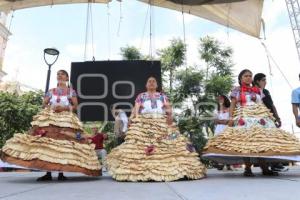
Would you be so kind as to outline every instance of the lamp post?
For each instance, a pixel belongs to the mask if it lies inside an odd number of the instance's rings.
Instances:
[[[44,49],[44,59],[46,63],[48,66],[47,80],[46,84],[45,93],[46,94],[49,88],[50,77],[51,73],[51,67],[57,60],[59,55],[59,51],[57,49],[53,48],[48,48]],[[52,62],[48,61],[49,57],[50,56],[54,58]],[[46,56],[47,54],[48,56],[48,57]]]

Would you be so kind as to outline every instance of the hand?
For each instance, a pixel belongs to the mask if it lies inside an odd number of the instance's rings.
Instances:
[[[120,136],[122,139],[126,139],[124,138],[126,137],[125,132],[121,132]]]
[[[54,111],[60,113],[58,112],[63,112],[65,110],[64,107],[60,106],[55,106],[54,109]]]
[[[128,118],[129,123],[130,121],[131,123],[133,119],[138,118],[138,113],[137,115],[133,114]]]
[[[214,122],[215,124],[219,124],[226,125],[228,124],[229,120],[225,120],[215,119]]]
[[[131,125],[133,121],[132,122],[133,117],[131,117],[128,119],[128,124],[127,126],[128,130]]]
[[[167,123],[168,125],[172,125],[173,121],[172,116],[169,116],[168,114],[167,119]]]
[[[296,124],[299,128],[300,126],[300,119],[297,119],[296,122]]]
[[[214,122],[214,124],[219,124],[219,120],[217,119],[215,119]]]
[[[275,124],[276,127],[279,128],[280,128],[282,124],[280,119],[276,119]]]
[[[89,137],[85,138],[84,139],[88,142],[86,143],[92,144],[93,142],[91,138]]]
[[[229,127],[233,127],[234,123],[235,122],[231,119],[229,120],[228,121],[228,125]]]
[[[48,109],[52,107],[49,105],[44,105],[43,107],[44,109]]]
[[[104,140],[108,139],[108,135],[107,134],[103,134],[103,136]]]

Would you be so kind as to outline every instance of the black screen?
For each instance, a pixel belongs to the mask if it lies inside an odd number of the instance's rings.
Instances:
[[[151,76],[155,77],[157,80],[159,88],[157,89],[161,90],[161,66],[159,61],[96,61],[92,62],[73,62],[71,68],[71,83],[73,88],[77,91],[79,104],[78,109],[78,114],[81,121],[113,121],[112,108],[114,107],[125,110],[128,115],[129,115],[134,103],[136,96],[140,93],[146,91],[145,87],[147,79]]]

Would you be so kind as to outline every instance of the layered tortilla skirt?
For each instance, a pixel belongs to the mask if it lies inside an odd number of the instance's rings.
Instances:
[[[109,170],[113,178],[119,181],[173,181],[184,178],[191,179],[199,179],[205,176],[206,169],[199,159],[198,155],[187,138],[180,134],[176,128],[169,128],[166,122],[166,117],[162,115],[146,114],[134,119],[127,133],[124,143],[112,150],[112,151],[107,158],[107,163]]]
[[[84,132],[81,124],[76,115],[70,112],[66,112],[56,113],[48,109],[44,109],[33,118],[32,127],[26,134],[15,134],[14,137],[8,140],[2,149],[2,160],[9,163],[32,169],[35,169],[47,171],[78,172],[92,176],[99,176],[101,167],[94,149],[94,145],[89,143],[84,137]]]
[[[239,107],[235,112],[234,120],[235,122],[234,127],[229,127],[224,130],[224,132],[217,136],[210,139],[204,149],[203,157],[205,157],[223,163],[243,163],[245,158],[250,158],[252,162],[259,162],[259,159],[263,159],[268,162],[296,161],[300,161],[300,143],[298,138],[294,135],[280,129],[276,128],[272,119],[272,115],[264,105],[259,104],[243,107]]]

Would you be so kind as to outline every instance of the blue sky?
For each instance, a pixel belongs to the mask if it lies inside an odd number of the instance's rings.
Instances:
[[[47,69],[43,59],[43,49],[47,47],[56,47],[61,53],[57,63],[53,67],[53,75],[59,68],[69,70],[72,61],[83,61],[84,56],[87,4],[78,4],[74,5],[59,5],[19,10],[14,13],[11,26],[12,35],[8,41],[4,63],[4,71],[8,72],[7,80],[16,80],[36,88],[44,89],[45,85]],[[269,69],[266,55],[259,40],[209,21],[196,17],[185,15],[186,23],[186,35],[188,48],[187,63],[191,65],[203,63],[198,59],[197,47],[199,38],[208,35],[215,37],[226,45],[230,45],[234,50],[235,75],[243,68],[250,68],[254,73],[261,72],[268,74],[268,86],[284,122],[284,129],[291,131],[292,124],[294,123],[291,110],[290,99],[291,88],[286,83],[274,64],[271,65],[273,76],[269,76]],[[120,59],[119,50],[128,44],[137,46],[145,54],[149,54],[149,19],[146,26],[144,40],[142,40],[143,29],[148,5],[133,0],[126,0],[122,5],[122,17],[120,35],[117,35],[120,17],[120,2],[114,1],[109,5],[110,21],[110,33],[108,29],[108,9],[106,4],[93,4],[94,43],[96,60]],[[299,86],[297,75],[300,71],[300,66],[288,17],[285,2],[278,0],[265,0],[263,15],[266,25],[267,45],[269,50],[279,66],[283,69],[293,87]],[[154,8],[154,28],[153,51],[166,47],[174,36],[183,38],[182,16],[180,12],[159,8]],[[92,59],[91,37],[89,37],[88,60]],[[110,36],[111,51],[109,56],[108,39],[109,32]],[[55,86],[55,76],[51,77],[51,86]],[[10,25],[10,15],[6,23]]]

